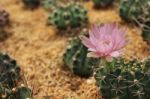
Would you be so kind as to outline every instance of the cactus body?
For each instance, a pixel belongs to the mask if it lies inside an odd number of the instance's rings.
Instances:
[[[87,16],[87,12],[84,7],[78,4],[74,3],[71,3],[65,6],[56,8],[53,12],[52,15],[51,13],[48,19],[48,23],[54,25],[58,28],[61,29],[65,29],[69,27],[73,27],[71,28],[82,26],[80,25],[86,24],[88,19]]]
[[[110,65],[103,67],[98,70],[97,71],[95,77],[96,81],[96,85],[99,87],[103,97],[106,99],[150,99],[150,64],[150,60],[148,60],[144,62],[140,62],[136,60],[128,61],[130,62],[125,62],[124,59],[118,59],[120,60],[116,60],[108,64]],[[111,69],[107,69],[108,66],[114,66],[112,67],[115,67]]]
[[[96,8],[97,6],[98,8],[101,7],[106,7],[112,4],[114,0],[93,0],[93,2]]]
[[[122,0],[120,6],[120,15],[122,18],[123,19],[126,21],[131,22],[136,22],[137,24],[137,20],[138,21],[142,23],[143,23],[148,20],[146,19],[150,17],[150,6],[149,8],[150,4],[150,0]]]
[[[14,97],[17,97],[14,99],[33,99],[32,92],[33,91],[29,88],[25,86],[21,86],[16,88],[16,92],[14,92]]]
[[[12,89],[6,88],[8,87],[0,86],[0,99],[33,99],[32,92],[33,91],[29,88],[25,86],[16,87]]]
[[[13,92],[9,89],[2,86],[0,86],[0,99],[15,99],[13,95]]]
[[[17,64],[15,60],[11,59],[7,54],[4,54],[0,53],[0,84],[4,84],[6,86],[10,86],[8,87],[13,88],[18,80],[20,79],[20,68]]]
[[[67,50],[66,49],[66,53],[64,55],[64,62],[74,74],[84,77],[88,77],[92,75],[93,71],[93,68],[98,65],[99,61],[99,59],[96,59],[87,57],[88,50],[87,49],[81,42],[79,38],[74,38],[70,43]]]
[[[40,4],[40,0],[22,0],[26,7],[33,9],[38,7]]]

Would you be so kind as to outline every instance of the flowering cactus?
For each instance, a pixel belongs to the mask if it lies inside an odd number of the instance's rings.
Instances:
[[[86,47],[82,44],[80,39],[76,37],[77,38],[74,38],[71,40],[69,45],[64,55],[63,60],[66,66],[70,67],[69,68],[73,73],[82,77],[88,77],[92,75],[93,74],[93,70],[97,65],[98,67],[99,61],[99,59],[88,57],[87,56],[88,51]]]
[[[93,57],[102,57],[106,59],[111,59],[112,57],[116,57],[120,56],[121,52],[119,51],[126,45],[127,41],[125,38],[126,34],[124,30],[119,29],[116,24],[112,23],[114,24],[109,24],[99,25],[101,26],[94,25],[92,29],[89,34],[89,38],[85,37],[86,36],[81,37],[82,43],[87,47],[90,52],[89,54],[88,52],[88,56]]]

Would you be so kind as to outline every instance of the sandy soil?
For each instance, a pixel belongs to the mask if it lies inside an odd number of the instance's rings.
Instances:
[[[35,99],[44,99],[43,95],[44,96],[49,96],[53,99],[98,99],[98,92],[96,88],[94,79],[92,77],[88,79],[81,78],[71,74],[69,70],[63,67],[62,56],[65,49],[67,45],[67,37],[63,35],[57,35],[56,30],[50,26],[46,26],[47,12],[43,8],[39,8],[33,11],[24,9],[21,0],[0,0],[0,6],[4,7],[11,15],[11,27],[8,28],[8,31],[13,34],[4,42],[0,42],[0,49],[5,52],[9,53],[12,57],[16,59],[23,70],[27,81],[28,85],[32,87],[34,91]],[[140,36],[140,30],[130,25],[127,26],[120,18],[118,14],[117,9],[114,7],[107,9],[94,10],[92,2],[87,2],[83,5],[89,10],[88,16],[89,16],[90,23],[101,22],[116,22],[120,24],[124,27],[128,28],[128,34],[130,42],[124,50],[124,56],[129,59],[135,57],[141,59],[148,56],[148,52],[146,43],[142,39]]]

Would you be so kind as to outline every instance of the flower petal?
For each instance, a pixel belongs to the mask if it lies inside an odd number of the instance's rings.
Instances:
[[[119,57],[121,55],[119,51],[115,51],[109,54],[113,57]]]

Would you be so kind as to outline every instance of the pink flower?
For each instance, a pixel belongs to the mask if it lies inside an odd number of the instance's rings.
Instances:
[[[88,56],[92,57],[96,57],[97,58],[102,57],[108,59],[112,59],[112,57],[119,57],[121,55],[121,51],[120,50],[126,45],[127,41],[125,38],[126,38],[126,34],[124,30],[117,28],[119,27],[115,24],[114,23],[110,24],[106,24],[98,26],[99,25],[94,25],[92,29],[89,34],[89,38],[88,38],[84,36],[81,37],[82,43],[87,47],[90,52],[89,51]]]

